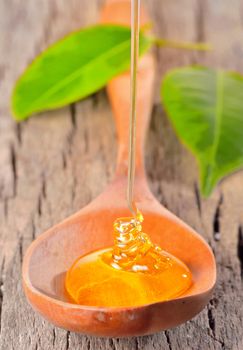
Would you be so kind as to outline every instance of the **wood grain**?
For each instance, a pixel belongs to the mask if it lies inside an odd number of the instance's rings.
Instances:
[[[223,182],[208,200],[202,200],[198,194],[197,168],[194,159],[179,143],[165,116],[159,101],[159,80],[166,70],[175,66],[197,62],[214,66],[218,65],[243,72],[242,56],[243,10],[242,0],[162,0],[151,0],[147,2],[158,35],[179,40],[206,40],[214,45],[213,53],[200,53],[167,49],[156,49],[158,63],[158,80],[151,125],[148,137],[146,165],[151,187],[157,198],[170,210],[187,222],[205,237],[214,249],[218,265],[218,286],[213,298],[207,308],[193,320],[178,328],[147,337],[124,339],[104,339],[81,336],[54,328],[35,314],[27,304],[22,292],[20,271],[23,254],[27,246],[39,233],[79,209],[100,193],[113,175],[116,154],[115,143],[116,138],[109,105],[103,91],[84,101],[57,111],[40,115],[21,124],[16,124],[11,120],[8,103],[10,93],[14,80],[30,60],[48,45],[71,30],[96,21],[102,1],[74,0],[40,0],[36,2],[29,0],[0,0],[0,38],[0,256],[0,350],[69,349],[107,349],[116,350],[129,349],[162,350],[193,349],[243,349],[242,333],[243,323],[242,300],[243,242],[243,173],[238,172]]]

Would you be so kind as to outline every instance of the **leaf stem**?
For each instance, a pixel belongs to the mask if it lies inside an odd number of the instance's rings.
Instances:
[[[210,51],[213,49],[212,48],[211,44],[202,42],[196,43],[190,42],[176,41],[167,39],[152,37],[152,42],[156,45],[160,47],[168,47],[173,48],[190,50],[205,51]]]

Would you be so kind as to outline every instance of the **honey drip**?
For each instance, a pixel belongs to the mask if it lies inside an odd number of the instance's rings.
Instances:
[[[136,272],[156,273],[171,266],[171,260],[168,255],[164,253],[160,247],[152,243],[148,235],[142,231],[143,215],[138,211],[136,217],[120,218],[115,221],[113,226],[114,228],[114,238],[115,236],[114,245],[112,251],[102,256],[103,260],[114,268],[125,271]]]
[[[133,199],[135,171],[136,118],[136,101],[137,81],[136,76],[138,60],[139,36],[139,16],[140,0],[131,0],[132,8],[131,65],[131,104],[129,137],[127,201],[128,207],[132,213],[133,217],[119,218],[114,223],[114,246],[104,250],[100,250],[78,258],[67,272],[65,283],[66,290],[73,302],[87,306],[110,307],[133,307],[171,299],[179,296],[189,288],[192,282],[191,272],[186,265],[175,257],[164,251],[158,246],[152,243],[148,235],[142,231],[143,215],[137,210]]]

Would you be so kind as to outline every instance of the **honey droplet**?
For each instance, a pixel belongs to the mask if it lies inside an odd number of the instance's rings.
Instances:
[[[115,242],[114,247],[103,250],[96,251],[81,257],[75,261],[73,265],[67,273],[65,285],[68,293],[71,298],[75,303],[84,305],[104,307],[121,307],[138,306],[171,299],[177,297],[185,292],[192,285],[192,278],[191,273],[185,264],[173,256],[152,243],[147,234],[142,232],[142,224],[143,218],[139,211],[136,217],[117,219],[114,224],[114,230]]]

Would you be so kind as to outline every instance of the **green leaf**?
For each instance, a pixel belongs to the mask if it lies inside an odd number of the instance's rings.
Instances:
[[[34,60],[32,64],[27,68],[17,82],[12,95],[12,110],[14,115],[17,120],[22,120],[36,112],[58,108],[88,96],[103,87],[115,76],[128,69],[130,62],[130,27],[107,25],[96,25],[71,34],[50,47]],[[141,32],[140,49],[140,54],[148,49],[152,43],[150,39],[146,37]]]
[[[184,67],[186,68],[175,69],[167,74],[162,85],[161,93],[164,104],[170,119],[179,137],[193,153],[199,162],[202,195],[206,196],[210,195],[214,187],[221,178],[243,167],[243,76],[237,73],[227,72],[201,67]]]

